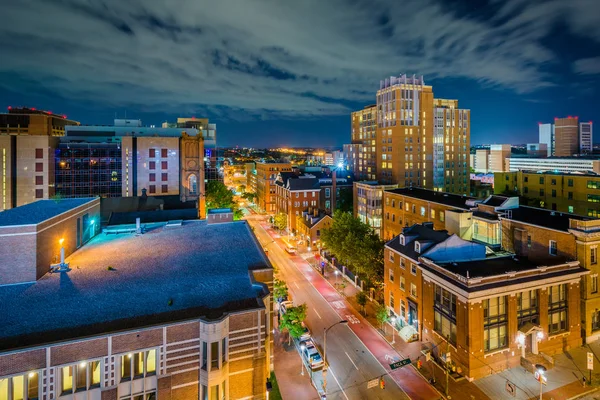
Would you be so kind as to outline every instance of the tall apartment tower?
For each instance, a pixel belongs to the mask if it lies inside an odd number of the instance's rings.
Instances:
[[[468,156],[470,149],[470,110],[458,109],[458,100],[434,99],[433,163],[433,190],[440,191],[465,194],[469,192],[469,173]],[[424,136],[423,141],[427,143],[428,138]]]
[[[546,144],[547,148],[547,156],[549,157],[554,155],[555,147],[555,129],[554,124],[549,123],[545,124],[539,123],[539,143]]]
[[[390,77],[380,82],[380,88],[376,94],[376,104],[352,113],[352,145],[345,146],[346,152],[354,156],[346,159],[352,161],[352,168],[357,180],[377,180],[382,184],[397,184],[401,187],[419,187],[461,193],[468,193],[468,150],[470,146],[470,111],[458,109],[458,100],[434,99],[432,87],[425,84],[423,77],[402,75],[397,77]]]
[[[506,159],[511,157],[511,144],[493,144],[490,146],[489,165],[488,172],[503,172],[508,170],[507,165]]]
[[[377,145],[376,141],[377,137],[377,109],[376,105],[370,105],[359,111],[352,112],[351,117],[351,145],[345,147],[345,159],[351,162],[356,179],[361,180],[372,180],[377,178],[377,164],[376,149]]]
[[[433,94],[432,87],[425,85],[422,77],[409,77],[404,75],[397,77],[390,77],[380,82],[380,88],[377,94],[377,144],[376,149],[378,165],[378,179],[384,184],[398,183],[402,186],[433,187]]]
[[[593,125],[591,121],[589,122],[581,122],[579,125],[579,145],[580,153],[585,154],[593,152]]]
[[[567,157],[579,153],[579,126],[578,117],[569,117],[565,118],[555,118],[555,125],[554,129],[555,143],[554,155],[558,157]]]

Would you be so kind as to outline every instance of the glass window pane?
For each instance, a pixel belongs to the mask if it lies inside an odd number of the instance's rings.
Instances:
[[[24,398],[24,379],[22,375],[20,376],[16,376],[12,378],[12,400],[23,400]]]
[[[156,371],[156,350],[149,350],[147,353],[147,361],[146,372],[148,373],[152,373]]]
[[[37,372],[30,372],[28,375],[28,399],[31,400],[38,399],[39,397],[39,376]]]
[[[227,355],[226,346],[226,338],[223,338],[222,341],[222,349],[221,347],[222,355],[222,362],[226,362],[227,358],[226,353]]]
[[[219,353],[218,346],[218,342],[212,342],[211,345],[211,369],[218,369],[219,365],[218,364]]]
[[[72,391],[73,379],[73,367],[69,366],[70,367],[63,367],[62,370],[62,374],[61,378],[62,384],[62,392],[65,393],[69,393]]]
[[[202,342],[202,369],[206,370],[207,368],[207,356],[208,358],[207,349],[207,344],[206,342]]]
[[[218,397],[219,386],[217,385],[213,385],[215,386],[211,386],[210,391],[210,400],[219,400]]]
[[[8,400],[8,379],[0,379],[0,400]]]
[[[89,376],[90,386],[95,386],[100,385],[101,370],[100,367],[100,361],[93,361],[89,363]]]
[[[86,390],[87,388],[86,380],[87,378],[87,363],[83,362],[76,366],[76,390]]]
[[[134,369],[134,376],[142,376],[144,372],[144,364],[143,366],[144,360],[144,353],[135,353],[134,356],[134,363],[133,361]]]
[[[130,379],[131,377],[131,364],[133,355],[132,354],[128,354],[121,357],[121,378],[124,379]]]

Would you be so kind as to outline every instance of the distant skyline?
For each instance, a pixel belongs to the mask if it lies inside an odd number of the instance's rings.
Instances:
[[[282,146],[339,146],[350,141],[350,112],[374,102],[380,80],[395,74],[423,75],[437,98],[458,98],[460,107],[471,109],[471,144],[538,142],[538,122],[551,123],[555,117],[578,116],[581,121],[599,120],[600,64],[600,8],[595,0],[483,0],[475,8],[470,0],[412,0],[399,3],[389,0],[305,0],[301,2],[179,0],[176,6],[170,2],[154,0],[55,1],[30,0],[4,3],[0,37],[0,106],[32,106],[64,114],[85,124],[111,124],[114,116],[141,119],[145,125],[157,125],[180,116],[208,117],[217,124],[219,146],[275,147]]]

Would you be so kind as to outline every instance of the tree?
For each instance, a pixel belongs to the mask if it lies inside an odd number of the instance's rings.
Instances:
[[[276,227],[280,230],[282,230],[286,229],[287,225],[287,214],[285,213],[280,213],[276,215],[275,216],[273,222]]]
[[[291,342],[291,338],[298,339],[304,332],[304,328],[302,325],[302,323],[306,317],[307,308],[306,304],[302,304],[295,307],[291,307],[287,308],[281,319],[279,326],[280,331],[287,331],[289,335],[288,338],[288,346]]]
[[[383,329],[383,324],[387,322],[389,319],[389,314],[387,309],[384,304],[380,304],[382,305],[379,305],[376,311],[376,318],[377,320],[380,324],[382,331]]]
[[[242,193],[242,194],[246,192],[246,186],[242,184],[237,187],[237,191],[238,193]]]
[[[384,243],[373,230],[370,226],[362,222],[351,214],[347,212],[338,211],[335,212],[332,225],[329,229],[324,229],[321,235],[324,245],[337,257],[338,261],[350,268],[353,272],[366,279],[369,286],[374,283],[382,280],[383,272],[383,259]]]
[[[238,220],[242,218],[243,214],[238,205],[234,199],[234,193],[221,182],[217,181],[209,181],[206,185],[206,205],[207,209],[228,208],[232,210],[234,214],[234,219]]]
[[[356,295],[356,300],[357,302],[361,307],[363,315],[365,315],[365,307],[367,303],[368,299],[368,297],[365,293],[364,291],[359,291]]]
[[[256,193],[247,192],[243,192],[241,196],[242,198],[252,203],[254,203],[256,199],[257,196]]]
[[[273,297],[279,302],[287,298],[288,294],[288,288],[285,282],[281,280],[275,278],[274,282]]]

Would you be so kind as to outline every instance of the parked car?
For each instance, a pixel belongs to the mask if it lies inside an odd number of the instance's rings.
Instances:
[[[303,334],[301,335],[299,339],[302,343],[303,340],[304,342],[310,340],[311,338],[311,334],[310,330],[303,321],[302,324],[302,326],[304,330]]]
[[[284,301],[279,304],[279,311],[281,315],[285,314],[285,313],[288,307],[293,307],[293,303],[290,301]]]
[[[311,369],[315,370],[316,369],[323,367],[324,363],[323,359],[319,351],[312,340],[308,340],[300,343],[305,346],[302,352],[302,356],[308,363]]]

